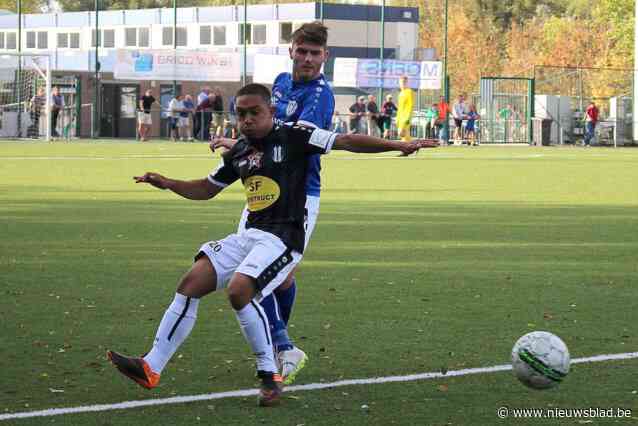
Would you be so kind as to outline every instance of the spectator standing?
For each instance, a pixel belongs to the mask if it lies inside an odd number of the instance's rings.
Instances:
[[[360,96],[356,102],[349,108],[350,114],[349,133],[355,133],[360,134],[364,133],[363,124],[362,118],[366,115],[366,99],[364,96]]]
[[[438,134],[437,129],[437,124],[439,117],[438,107],[437,104],[432,104],[432,106],[427,110],[425,114],[426,122],[426,139],[436,139]]]
[[[145,95],[141,97],[139,102],[138,121],[139,126],[138,130],[139,136],[141,141],[148,141],[148,134],[150,131],[152,123],[151,108],[153,104],[157,100],[152,96],[152,92],[150,89],[145,91]]]
[[[177,94],[169,103],[169,126],[170,130],[171,138],[174,142],[180,138],[181,128],[182,127],[181,114],[184,110],[183,97],[181,94]]]
[[[458,96],[457,102],[455,102],[452,109],[452,113],[455,125],[454,135],[454,139],[461,144],[464,138],[462,125],[467,111],[465,103],[465,96],[466,95],[462,94]]]
[[[224,137],[229,137],[233,139],[237,139],[238,135],[237,126],[237,117],[235,107],[235,96],[231,96],[229,99],[229,107],[228,116],[230,135],[228,136],[224,133]]]
[[[215,87],[213,93],[212,107],[213,115],[213,124],[211,133],[218,137],[222,135],[224,123],[224,111],[223,96],[220,87]]]
[[[437,105],[438,113],[439,114],[437,124],[440,129],[439,134],[439,138],[442,142],[443,138],[447,139],[447,133],[444,137],[444,131],[443,131],[446,127],[446,123],[447,123],[450,111],[449,104],[445,101],[445,97],[441,96]]]
[[[399,85],[401,89],[398,100],[397,123],[397,130],[401,140],[407,142],[411,140],[410,127],[411,129],[411,120],[413,111],[413,91],[408,85],[408,77],[404,75],[399,80]]]
[[[333,132],[341,134],[343,134],[347,133],[347,127],[346,123],[341,117],[338,111],[336,111],[334,115],[333,124]]]
[[[379,121],[379,110],[378,106],[376,102],[376,98],[373,94],[368,96],[368,101],[366,105],[367,117],[367,132],[368,136],[373,136],[378,137],[380,133],[378,121]]]
[[[59,87],[55,86],[52,91],[51,108],[51,137],[58,137],[60,136],[57,130],[58,118],[60,113],[64,107],[64,100],[63,96],[59,93]]]
[[[512,138],[511,139],[512,128],[511,130],[512,125],[511,120],[512,122],[512,109],[510,104],[507,104],[506,106],[498,110],[498,117],[503,123],[503,130],[505,137],[505,142],[510,142]]]
[[[212,117],[212,108],[211,99],[209,98],[210,92],[210,88],[206,86],[207,87],[203,87],[197,98],[196,113],[194,123],[194,128],[195,138],[207,141],[210,139],[210,134],[209,130]]]
[[[180,114],[180,120],[182,120],[182,128],[184,136],[187,140],[191,141],[193,140],[192,127],[192,118],[194,114],[195,108],[195,104],[191,95],[185,95],[183,102],[183,110]]]
[[[37,91],[36,95],[31,98],[30,105],[31,125],[28,131],[28,136],[32,138],[37,138],[41,135],[40,126],[41,122],[40,117],[45,113],[44,108],[45,110],[46,98],[45,89],[41,87]]]
[[[593,101],[591,101],[586,109],[584,118],[585,122],[585,129],[584,146],[589,147],[592,141],[595,137],[595,130],[597,123],[599,119],[599,110]]]
[[[468,112],[466,116],[467,120],[466,125],[466,135],[468,139],[468,146],[478,145],[476,134],[476,120],[480,120],[480,116],[477,112],[474,104],[470,104]]]
[[[392,94],[388,94],[385,101],[382,106],[382,121],[383,137],[387,139],[390,137],[392,118],[396,113],[398,109],[394,103]]]

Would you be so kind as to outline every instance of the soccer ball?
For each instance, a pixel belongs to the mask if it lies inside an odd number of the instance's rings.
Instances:
[[[568,349],[564,342],[557,336],[548,332],[540,331],[534,331],[523,336],[516,342],[512,350],[512,365],[515,376],[525,385],[534,389],[545,389],[553,387],[560,383],[568,375],[570,364],[570,357]]]

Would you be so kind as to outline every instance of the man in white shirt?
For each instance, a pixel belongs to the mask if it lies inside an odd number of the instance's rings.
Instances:
[[[178,94],[170,101],[169,106],[169,126],[172,140],[177,141],[180,136],[180,130],[183,126],[183,122],[180,118],[180,113],[184,110],[183,95]]]
[[[462,124],[466,114],[467,110],[464,100],[465,100],[465,94],[460,94],[457,101],[453,106],[452,113],[455,124],[454,139],[462,143],[463,139],[463,133]]]

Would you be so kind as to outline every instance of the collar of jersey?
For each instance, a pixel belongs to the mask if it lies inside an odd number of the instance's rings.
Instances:
[[[325,78],[323,74],[324,73],[320,73],[318,77],[312,80],[306,82],[304,81],[296,81],[292,78],[292,73],[291,75],[292,86],[302,86],[311,85],[316,83],[320,80]]]

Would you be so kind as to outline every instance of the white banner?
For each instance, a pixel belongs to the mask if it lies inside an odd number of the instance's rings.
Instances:
[[[335,58],[333,86],[338,87],[356,87],[379,88],[382,84],[384,88],[393,89],[399,88],[398,81],[401,76],[408,76],[408,85],[414,89],[439,90],[442,86],[442,63],[437,61],[402,61],[387,59],[382,62],[377,59],[343,58]]]
[[[443,72],[442,67],[442,62],[434,61],[422,61],[421,64],[420,89],[438,90],[442,88],[442,76]]]
[[[254,65],[253,82],[263,84],[272,84],[278,75],[283,72],[292,72],[292,61],[289,56],[280,55],[256,54],[254,58]]]
[[[240,81],[240,55],[236,53],[217,53],[200,51],[160,50],[127,50],[121,49],[117,51],[114,67],[114,77],[118,79],[139,80],[165,80],[204,81]]]
[[[335,60],[333,76],[333,87],[357,87],[357,58],[347,58],[337,57]]]

